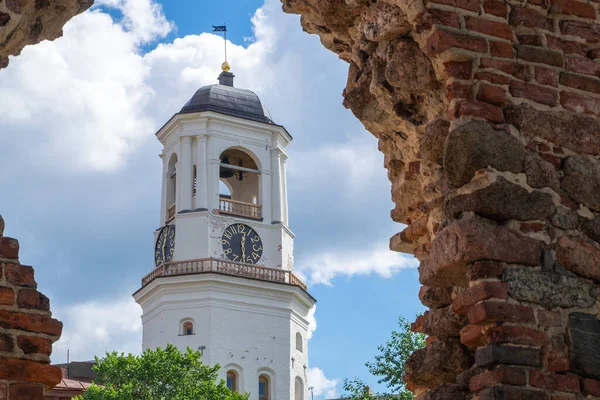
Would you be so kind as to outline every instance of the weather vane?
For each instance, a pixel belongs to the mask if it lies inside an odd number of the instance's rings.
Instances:
[[[226,38],[227,28],[225,24],[217,26],[213,25],[213,32],[223,32],[224,34],[224,42],[225,58],[225,62],[221,65],[222,69],[224,72],[228,72],[230,70],[230,66],[228,62],[227,61],[227,42]]]

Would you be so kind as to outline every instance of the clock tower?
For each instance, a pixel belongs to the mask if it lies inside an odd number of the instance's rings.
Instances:
[[[221,365],[220,374],[233,391],[250,393],[250,400],[268,400],[307,399],[308,351],[307,347],[308,315],[315,302],[303,282],[294,275],[293,234],[288,225],[287,188],[285,164],[287,157],[285,149],[293,138],[283,126],[275,123],[255,93],[234,87],[229,65],[225,63],[217,84],[201,87],[183,107],[156,134],[163,147],[160,155],[163,165],[160,219],[160,227],[155,231],[154,268],[142,280],[142,286],[133,296],[143,309],[143,348],[163,347],[170,342],[183,350],[187,347],[202,350],[204,363]]]

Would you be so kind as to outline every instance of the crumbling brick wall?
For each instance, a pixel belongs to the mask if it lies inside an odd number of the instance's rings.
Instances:
[[[0,0],[0,69],[6,67],[8,63],[8,56],[17,56],[26,45],[35,44],[43,40],[52,40],[62,35],[62,29],[65,23],[75,15],[85,11],[93,4],[93,0]]]
[[[600,103],[600,2],[596,0],[283,0],[284,11],[301,14],[304,30],[319,35],[323,44],[350,64],[344,103],[378,139],[392,185],[393,220],[407,224],[407,228],[391,238],[391,249],[413,254],[420,260],[421,301],[430,309],[412,325],[414,330],[429,334],[427,347],[414,353],[407,364],[406,382],[420,399],[528,399],[561,400],[600,397]]]
[[[33,267],[19,264],[19,245],[17,240],[3,235],[3,222],[0,216],[0,400],[18,400],[43,399],[45,388],[54,386],[61,381],[62,375],[60,368],[49,365],[52,345],[60,336],[62,329],[62,322],[52,318],[48,298],[37,291]]]

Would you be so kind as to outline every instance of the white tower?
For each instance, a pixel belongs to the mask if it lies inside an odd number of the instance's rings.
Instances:
[[[155,269],[142,280],[142,286],[133,296],[143,309],[143,348],[164,347],[169,342],[183,349],[189,347],[202,350],[204,363],[219,364],[221,376],[234,391],[251,393],[250,400],[308,399],[307,380],[308,354],[307,350],[308,314],[315,302],[303,283],[293,274],[293,234],[288,227],[287,195],[285,165],[287,157],[284,149],[293,139],[284,127],[273,122],[257,96],[251,91],[233,87],[233,76],[225,63],[218,84],[202,87],[156,134],[162,145],[163,176],[160,227],[155,233]]]

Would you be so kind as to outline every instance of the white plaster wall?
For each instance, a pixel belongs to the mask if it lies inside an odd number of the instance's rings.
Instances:
[[[168,277],[157,279],[134,295],[137,302],[142,306],[143,338],[144,349],[173,343],[183,350],[187,347],[195,349],[205,345],[204,361],[210,365],[221,364],[220,376],[224,379],[230,366],[240,373],[238,377],[239,390],[251,392],[250,400],[257,400],[258,376],[265,371],[272,379],[271,400],[294,399],[294,379],[299,375],[306,383],[307,350],[305,341],[304,353],[295,349],[295,335],[299,330],[306,341],[308,311],[315,302],[297,287],[213,274]],[[195,334],[190,336],[180,336],[181,322],[188,318],[194,321]],[[291,357],[295,358],[293,369]]]

